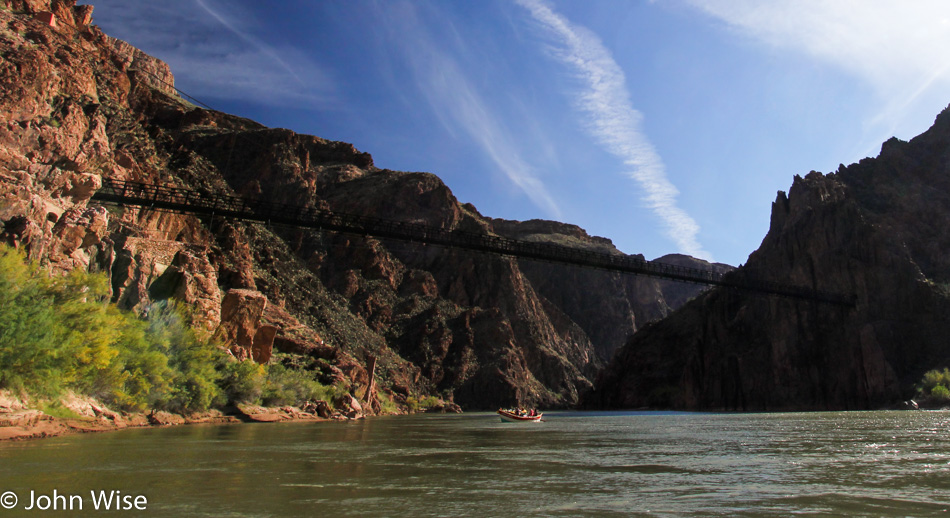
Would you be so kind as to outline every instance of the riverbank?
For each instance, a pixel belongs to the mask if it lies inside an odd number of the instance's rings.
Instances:
[[[8,392],[0,391],[0,441],[37,439],[82,433],[106,432],[129,428],[160,427],[199,424],[233,424],[245,422],[261,422],[349,420],[353,418],[338,414],[321,415],[319,408],[309,412],[293,406],[275,407],[264,407],[253,405],[239,405],[222,410],[215,410],[187,415],[158,411],[144,413],[122,413],[113,411],[91,398],[70,394],[56,401],[44,410],[38,409]]]

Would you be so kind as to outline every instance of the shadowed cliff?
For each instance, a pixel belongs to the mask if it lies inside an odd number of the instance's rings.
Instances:
[[[893,138],[883,144],[880,155],[824,175],[813,171],[803,178],[796,176],[788,195],[780,191],[772,207],[770,230],[760,246],[734,275],[770,280],[857,296],[854,308],[716,289],[694,300],[664,320],[641,330],[619,351],[583,402],[589,408],[668,408],[740,410],[869,409],[892,405],[913,395],[914,385],[925,371],[950,364],[950,162],[950,112],[944,111],[929,130],[907,143]]]

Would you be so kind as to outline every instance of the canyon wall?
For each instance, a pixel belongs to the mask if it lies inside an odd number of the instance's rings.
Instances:
[[[125,207],[105,207],[90,201],[104,178],[144,182],[413,222],[437,227],[572,244],[620,254],[607,239],[592,237],[578,227],[550,222],[515,222],[490,219],[463,202],[434,174],[390,171],[376,167],[371,156],[349,144],[264,126],[247,119],[193,106],[177,95],[169,66],[92,26],[92,6],[76,6],[74,0],[3,0],[0,18],[0,238],[57,274],[80,268],[109,276],[114,302],[146,317],[152,303],[174,297],[194,310],[199,325],[215,335],[237,358],[268,361],[275,352],[291,355],[319,373],[323,382],[348,386],[356,394],[369,390],[368,364],[376,365],[377,387],[399,402],[434,394],[472,409],[517,404],[562,407],[573,405],[614,350],[644,323],[662,317],[701,291],[699,286],[678,286],[654,280],[409,243]]]
[[[928,131],[906,143],[894,138],[883,144],[880,154],[825,175],[813,171],[804,177],[796,176],[789,193],[780,192],[772,206],[770,230],[747,264],[729,275],[768,280],[855,296],[854,307],[717,289],[691,301],[663,321],[640,330],[614,357],[583,402],[589,408],[660,408],[750,410],[872,409],[890,406],[914,395],[914,385],[927,370],[950,365],[950,189],[950,111],[942,112]]]

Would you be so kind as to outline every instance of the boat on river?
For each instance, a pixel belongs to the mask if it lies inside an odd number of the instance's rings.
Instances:
[[[503,422],[540,422],[542,419],[542,413],[534,411],[529,412],[522,410],[517,410],[499,409],[497,412]]]

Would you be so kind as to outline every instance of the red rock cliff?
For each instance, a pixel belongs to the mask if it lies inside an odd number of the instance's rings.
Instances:
[[[168,66],[90,25],[92,9],[69,0],[5,0],[0,15],[0,215],[2,238],[57,272],[79,268],[108,274],[116,303],[143,313],[155,301],[174,297],[194,307],[206,327],[217,334],[237,356],[266,361],[273,349],[301,357],[327,381],[364,389],[370,378],[364,366],[375,360],[379,386],[398,400],[436,394],[474,409],[514,404],[565,406],[574,404],[606,357],[643,322],[666,315],[672,305],[656,282],[517,262],[509,258],[351,236],[128,208],[106,208],[89,202],[104,178],[128,179],[422,223],[444,228],[562,240],[568,227],[559,224],[502,222],[483,217],[470,205],[462,205],[435,175],[382,170],[353,145],[261,126],[253,121],[193,106],[177,96]],[[614,250],[608,242],[571,227],[571,239],[582,245]],[[54,14],[56,26],[34,16],[40,11]]]

